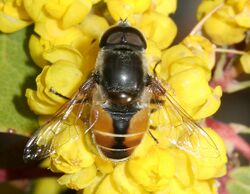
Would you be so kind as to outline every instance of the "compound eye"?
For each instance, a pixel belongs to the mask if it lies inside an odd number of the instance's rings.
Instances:
[[[142,37],[140,37],[136,34],[131,32],[127,32],[129,33],[126,33],[125,37],[128,44],[129,44],[141,47],[145,47],[144,43],[141,38]]]
[[[120,45],[125,44],[133,46],[135,46],[138,48],[142,48],[146,49],[147,46],[146,43],[145,39],[141,33],[141,32],[134,28],[130,27],[125,27],[118,26],[111,28],[104,33],[100,41],[100,46],[101,48],[105,46]]]
[[[123,32],[115,32],[111,34],[110,34],[107,39],[106,42],[108,44],[117,44],[121,43],[124,35]]]

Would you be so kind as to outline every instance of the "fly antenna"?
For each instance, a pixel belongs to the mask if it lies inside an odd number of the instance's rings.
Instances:
[[[129,26],[128,20],[127,16],[125,19],[123,19],[120,17],[119,21],[119,25],[122,26]]]

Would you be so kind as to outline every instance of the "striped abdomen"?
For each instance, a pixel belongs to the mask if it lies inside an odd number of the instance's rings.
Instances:
[[[121,112],[113,111],[109,109],[105,109],[100,106],[93,106],[91,113],[91,119],[94,123],[92,130],[93,135],[93,139],[96,145],[98,150],[107,158],[113,160],[124,160],[130,156],[133,151],[140,143],[144,134],[148,127],[149,113],[148,108],[144,108],[140,110],[132,111]]]

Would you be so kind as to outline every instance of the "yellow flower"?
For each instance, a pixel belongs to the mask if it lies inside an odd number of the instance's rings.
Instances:
[[[8,0],[4,1],[1,1],[0,4],[0,31],[7,33],[9,33],[17,31],[31,24],[32,22],[30,18],[26,12],[23,6],[23,1],[21,0],[20,1],[14,0]]]
[[[151,9],[157,12],[162,14],[167,15],[171,14],[175,12],[177,7],[177,1],[175,0],[167,0],[169,1],[161,0],[153,0],[151,4]]]
[[[50,66],[45,66],[41,74],[36,78],[37,86],[37,91],[29,89],[26,90],[26,96],[28,100],[28,103],[31,109],[37,114],[43,114],[47,115],[52,114],[64,103],[65,103],[65,99],[62,98],[52,93],[51,90],[52,89],[60,93],[65,96],[71,97],[80,86],[86,77],[83,74],[76,66],[73,62],[65,61],[61,60],[56,62]],[[65,72],[67,72],[67,76],[65,76]]]
[[[66,29],[62,29],[59,24],[56,20],[47,18],[45,22],[42,22],[35,24],[35,30],[39,36],[32,35],[30,39],[29,45],[31,56],[34,61],[38,66],[42,67],[49,64],[47,61],[52,62],[47,59],[45,55],[57,49],[62,50],[61,47],[68,47],[68,54],[71,49],[73,53],[80,52],[82,57],[86,63],[84,70],[88,73],[93,69],[95,62],[96,57],[99,49],[98,45],[98,41],[101,34],[107,29],[108,25],[105,19],[96,15],[92,15],[87,17],[79,26],[74,26]],[[53,52],[55,56],[57,52]]]
[[[173,94],[176,99],[188,113],[196,119],[204,118],[213,114],[217,111],[220,105],[220,98],[222,94],[221,88],[218,86],[213,89],[210,87],[208,82],[211,76],[211,71],[214,65],[215,61],[215,46],[203,37],[196,35],[186,37],[180,44],[179,44],[169,48],[163,52],[162,57],[162,61],[161,66],[159,70],[159,76],[164,82],[169,84],[172,90],[174,91]]]
[[[83,34],[80,29],[75,26],[65,29],[65,30],[61,28],[57,20],[47,18],[45,22],[36,23],[34,31],[44,39],[50,41],[52,46],[55,45],[59,45],[63,44],[75,46],[76,49],[78,47],[74,45],[80,45],[78,44],[83,42],[90,41],[86,36],[83,36]]]
[[[49,18],[48,15],[58,21],[63,29],[71,27],[81,22],[84,18],[90,11],[92,6],[92,2],[89,0],[64,0],[66,1],[52,0],[53,1],[46,0],[38,1],[24,0],[24,5],[27,12],[30,16],[35,22],[45,22]]]
[[[83,20],[86,15],[90,12],[92,4],[91,6],[91,0],[76,0],[72,2],[72,3],[67,9],[62,19],[62,26],[63,28],[67,28],[79,23]],[[56,4],[52,7],[56,7],[58,5]],[[54,13],[54,11],[52,8],[52,13]]]
[[[209,112],[213,114],[219,107],[220,103],[219,99],[220,95],[218,96],[214,95],[214,90],[209,87],[208,82],[206,79],[206,76],[204,72],[201,68],[197,67],[189,68],[191,69],[184,70],[175,74],[175,75],[171,76],[168,82],[171,86],[175,93],[176,98],[177,98],[184,109],[191,115],[196,119],[198,119],[196,113],[197,112],[203,107],[201,106],[205,106],[207,102],[210,97],[214,97],[215,99],[214,101],[210,101],[215,103],[214,106],[209,107],[207,106],[208,110],[210,107],[211,109]],[[181,60],[174,64],[175,65],[183,65],[188,65],[188,62],[195,63],[194,65],[197,65],[197,60],[193,57],[192,58],[186,59]],[[201,118],[203,118],[210,115],[201,115],[200,113]]]
[[[204,62],[205,67],[209,69],[210,70],[214,67],[215,63],[215,50],[216,46],[214,45],[207,39],[202,36],[197,35],[193,35],[191,36],[187,36],[182,42],[182,44],[186,46],[192,53],[195,56],[197,56],[201,58],[205,63]]]
[[[178,28],[168,15],[176,11],[176,0],[145,0],[134,1],[130,0],[66,0],[62,1],[54,0],[50,1],[46,0],[39,1],[23,0],[23,5],[19,4],[20,9],[13,8],[15,14],[10,16],[19,16],[21,12],[32,19],[35,23],[34,30],[36,34],[31,36],[29,44],[31,57],[37,65],[43,68],[41,74],[36,78],[37,90],[27,89],[26,96],[30,107],[36,114],[48,116],[54,113],[66,100],[54,94],[51,89],[69,98],[75,93],[95,66],[95,62],[99,48],[98,44],[101,36],[114,21],[127,18],[132,25],[142,31],[146,38],[148,46],[145,52],[147,59],[150,73],[152,73],[155,64],[161,60],[156,69],[157,75],[162,81],[167,90],[194,119],[200,119],[211,115],[218,109],[222,92],[220,87],[211,88],[208,83],[215,63],[215,46],[205,38],[197,35],[189,36],[177,45],[165,50],[172,43]],[[49,167],[52,171],[65,173],[57,180],[60,184],[76,190],[84,189],[83,194],[101,194],[106,193],[121,194],[125,193],[132,194],[196,194],[203,192],[207,194],[216,193],[213,178],[225,175],[226,153],[225,146],[221,138],[210,129],[205,129],[218,148],[219,156],[206,158],[205,155],[214,156],[211,146],[204,150],[208,143],[202,137],[200,142],[190,136],[190,140],[194,147],[190,152],[197,151],[193,155],[180,149],[170,141],[169,129],[182,121],[175,118],[170,103],[166,102],[163,107],[150,115],[150,125],[156,126],[157,130],[151,130],[152,135],[158,140],[158,145],[147,130],[140,144],[135,150],[127,161],[116,163],[101,157],[98,153],[90,133],[83,134],[88,126],[80,119],[73,125],[69,125],[75,118],[74,114],[70,115],[60,126],[61,132],[55,136],[51,130],[40,137],[38,145],[44,145],[46,141],[53,142],[53,151],[49,158]],[[213,17],[232,27],[228,19],[232,11],[235,23],[245,32],[248,20],[247,16],[248,10],[243,3],[227,1],[227,5]],[[209,9],[213,9],[214,5],[222,1],[217,1],[213,3],[204,3],[204,7],[200,6],[200,18]],[[181,138],[187,132],[185,128],[175,128],[177,138]],[[216,36],[214,39],[224,42]],[[85,114],[89,114],[87,106]],[[171,86],[168,91],[167,84]],[[3,7],[0,3],[1,12]],[[21,19],[26,21],[23,16]]]
[[[146,37],[146,38],[155,42],[158,48],[163,49],[168,47],[172,42],[177,32],[177,28],[175,24],[171,18],[165,15],[155,12],[149,12],[144,14],[140,17],[141,18],[136,19],[134,25],[142,31]]]
[[[250,52],[248,52],[250,51],[246,52],[240,57],[240,61],[242,68],[244,72],[249,74],[250,72]]]
[[[29,42],[29,44],[30,54],[32,59],[35,63],[37,65],[40,67],[44,67],[45,65],[49,65],[48,61],[47,61],[43,58],[43,54],[44,50],[48,49],[50,48],[49,41],[43,40],[45,39],[40,38],[36,35],[31,35]]]
[[[80,24],[79,27],[85,35],[90,36],[98,40],[100,39],[102,34],[108,29],[109,25],[107,21],[104,17],[101,17],[97,15],[91,14],[92,15],[88,15]]]
[[[217,177],[223,176],[226,172],[226,168],[225,164],[227,163],[226,150],[225,144],[224,142],[219,135],[210,128],[204,128],[205,131],[216,145],[216,146],[218,150],[218,154],[216,154],[211,150],[203,149],[208,144],[202,139],[201,138],[199,149],[200,155],[204,157],[198,157],[190,155],[192,169],[194,173],[196,179],[201,180],[206,180]]]
[[[97,189],[99,186],[101,182],[101,180],[102,182],[105,176],[103,174],[99,173],[97,173],[95,178],[88,187],[87,187],[83,190],[83,194],[95,194]],[[111,192],[110,189],[109,192]]]
[[[55,63],[59,61],[67,61],[75,65],[79,70],[83,70],[84,67],[85,69],[85,63],[84,58],[80,52],[70,46],[66,45],[61,45],[63,46],[55,46],[55,47],[51,49],[47,49],[47,50],[43,52],[43,58],[51,64]]]
[[[168,149],[170,154],[174,159],[174,162],[176,166],[176,168],[174,176],[175,178],[183,187],[191,185],[195,179],[194,177],[195,177],[192,171],[191,164],[190,160],[187,154],[179,149],[174,148],[172,149]]]
[[[215,62],[215,45],[214,45],[205,38],[201,36],[197,35],[193,35],[191,36],[187,36],[181,43],[170,48],[169,48],[163,52],[162,59],[162,65],[161,69],[162,79],[166,79],[169,77],[170,65],[174,63],[180,59],[184,59],[186,57],[187,60],[191,56],[196,58],[196,61],[200,61],[198,66],[202,67],[206,74],[207,80],[209,80],[211,75],[211,70],[214,66]],[[187,68],[185,66],[181,66],[181,69]]]
[[[121,194],[115,189],[114,184],[111,179],[111,175],[107,175],[101,182],[99,182],[97,187],[93,193],[94,194],[102,194],[107,193],[108,190],[108,193],[113,194]]]
[[[150,40],[148,40],[147,43],[146,55],[148,66],[149,71],[152,75],[153,71],[153,70],[157,62],[158,63],[161,59],[162,54],[161,50],[154,41]],[[158,72],[159,72],[159,68],[161,68],[161,64],[160,66],[159,64],[156,70]]]
[[[171,184],[166,188],[162,190],[155,193],[156,194],[198,194],[202,193],[207,194],[216,194],[217,192],[217,190],[215,186],[215,181],[212,180],[208,181],[196,181],[191,185],[188,187],[184,187],[180,184],[178,180],[174,179],[172,181],[171,179]]]
[[[114,164],[112,163],[113,162],[105,159],[104,159],[100,156],[96,156],[95,161],[96,166],[98,170],[104,174],[106,174],[111,173],[114,169]]]
[[[80,170],[75,173],[71,174],[66,174],[61,177],[58,179],[58,183],[62,185],[66,185],[67,187],[72,189],[79,190],[85,188],[91,184],[95,178],[96,176],[97,171],[95,166],[93,164],[92,166],[85,168],[84,168]]]
[[[119,193],[134,194],[139,194],[145,192],[144,188],[135,182],[134,181],[131,176],[128,175],[128,168],[125,163],[122,163],[117,165],[114,171],[111,175],[111,180],[114,184],[114,186]],[[136,171],[136,169],[133,170]]]
[[[248,28],[250,27],[250,1],[248,0],[227,0],[226,3],[228,5],[232,7],[235,13],[235,17],[236,23],[240,26]]]
[[[245,33],[249,27],[250,15],[250,11],[249,7],[250,7],[249,1],[243,0],[237,1],[233,0],[225,1],[225,4],[211,16],[208,19],[203,26],[205,31],[208,35],[213,41],[215,43],[219,45],[224,45],[233,44],[237,43],[241,41],[245,38]],[[200,19],[209,12],[215,7],[223,1],[219,0],[213,1],[203,0],[198,9],[197,14],[198,19]]]
[[[76,173],[80,170],[91,166],[94,164],[95,159],[94,155],[90,152],[89,153],[88,149],[85,144],[84,137],[84,132],[83,132],[85,127],[81,121],[79,120],[74,127],[72,124],[71,126],[67,125],[67,122],[63,123],[61,127],[61,128],[65,128],[59,134],[54,137],[53,142],[53,148],[54,152],[51,156],[50,158],[51,162],[51,166],[50,167],[52,171],[61,172],[63,172],[69,174]],[[75,117],[71,117],[67,119],[75,119]],[[44,138],[46,137],[42,137],[40,138]]]
[[[153,192],[159,190],[164,187],[168,184],[170,179],[173,177],[175,169],[175,165],[174,160],[168,152],[168,151],[157,146],[152,146],[148,151],[147,156],[141,157],[136,157],[136,155],[134,155],[130,159],[127,164],[128,171],[131,176],[136,182],[138,184],[144,187],[146,191]]]
[[[110,13],[114,20],[117,21],[122,18],[123,19],[127,18],[130,20],[133,15],[134,14],[138,13],[142,13],[148,9],[150,5],[151,1],[149,0],[140,0],[136,1],[130,0],[106,0],[107,6]]]

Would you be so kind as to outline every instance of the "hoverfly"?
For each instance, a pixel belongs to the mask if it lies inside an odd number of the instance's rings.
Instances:
[[[140,143],[145,133],[149,132],[152,138],[157,141],[148,128],[158,128],[155,126],[149,126],[151,113],[159,110],[150,108],[150,103],[154,102],[163,113],[169,121],[174,120],[172,125],[164,128],[169,131],[166,140],[171,142],[175,146],[190,153],[198,154],[197,147],[200,141],[204,147],[198,149],[208,149],[217,155],[218,149],[213,141],[205,131],[197,124],[192,119],[178,104],[162,85],[155,75],[153,76],[148,73],[146,61],[144,52],[147,46],[145,38],[140,31],[132,27],[125,21],[121,21],[115,26],[108,29],[102,36],[99,44],[100,48],[96,62],[95,69],[89,77],[80,87],[73,97],[57,111],[53,117],[38,130],[28,142],[24,150],[24,160],[39,160],[47,157],[54,152],[53,137],[42,143],[40,142],[40,136],[46,136],[48,133],[54,137],[65,129],[64,124],[73,125],[83,116],[83,108],[78,109],[78,112],[74,119],[69,120],[68,117],[74,113],[75,106],[83,107],[86,103],[91,105],[88,117],[89,127],[86,131],[92,133],[92,139],[95,144],[99,154],[105,158],[115,161],[119,161],[126,160]],[[179,129],[182,135],[177,135]]]

